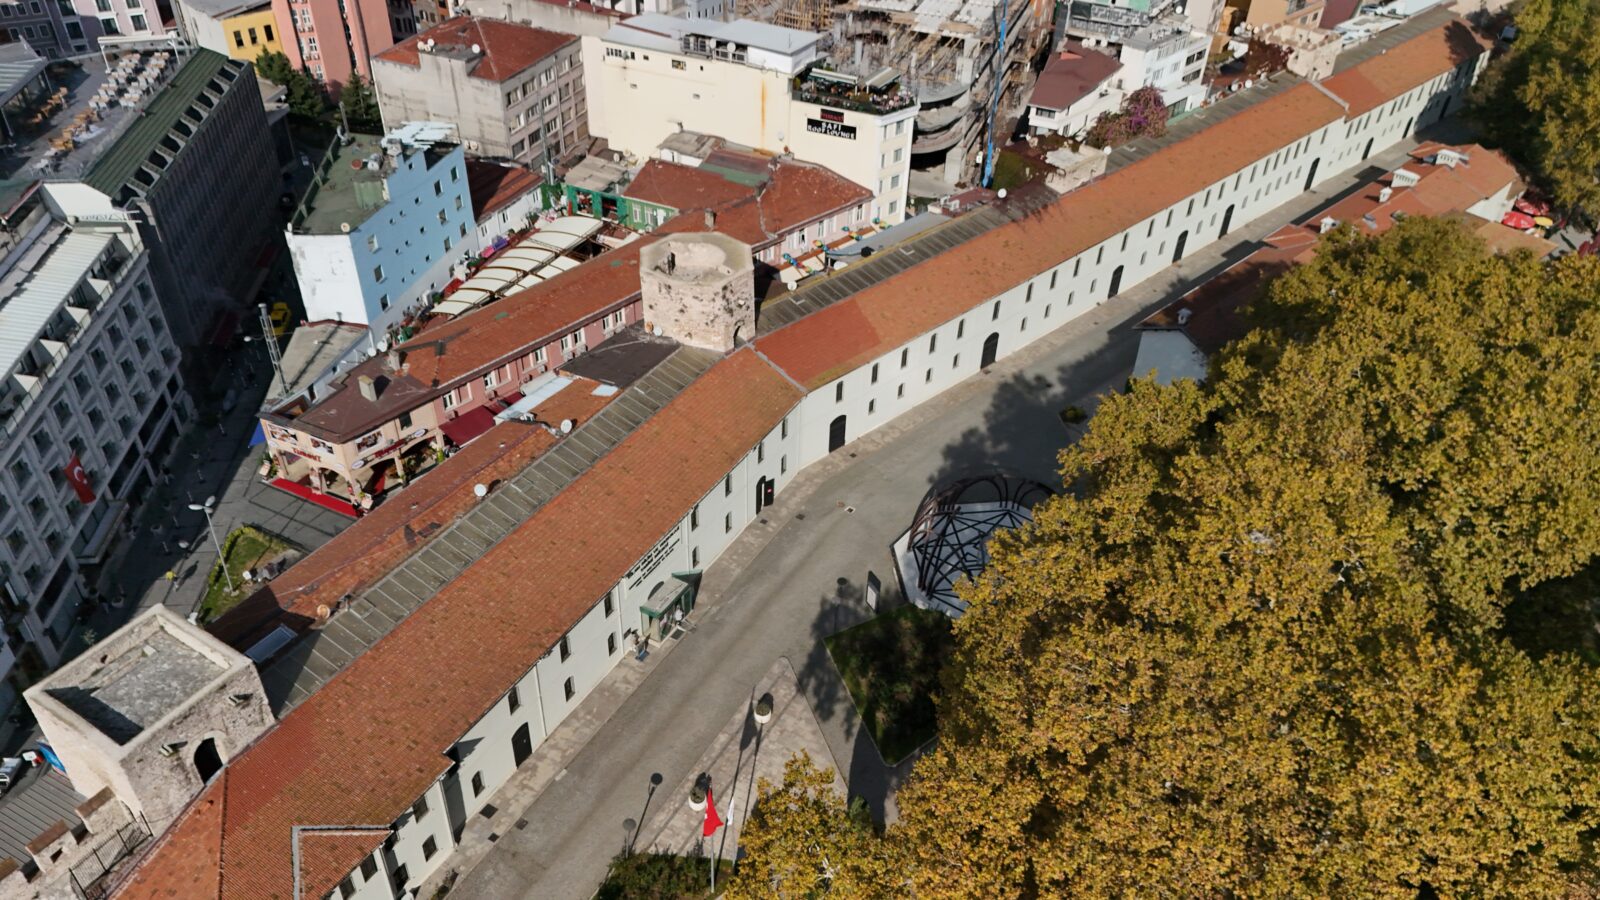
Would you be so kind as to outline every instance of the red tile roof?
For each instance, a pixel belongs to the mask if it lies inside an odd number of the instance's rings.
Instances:
[[[120,897],[288,897],[292,891],[291,830],[294,825],[387,824],[396,821],[451,763],[443,754],[716,483],[796,404],[802,395],[791,383],[747,348],[720,361],[591,468],[233,761],[176,822],[129,879]],[[319,874],[354,868],[371,848],[363,842],[334,842],[316,862]]]
[[[544,427],[509,420],[498,425],[379,506],[208,626],[210,633],[243,651],[282,623],[298,631],[313,625],[319,606],[333,606],[346,594],[358,592],[373,584],[422,546],[427,537],[455,520],[475,503],[472,486],[511,477],[557,442]],[[542,421],[556,422],[569,418],[581,425],[612,399],[593,395],[594,382],[580,380],[537,408]]]
[[[468,158],[466,162],[469,185],[475,220],[480,222],[524,195],[541,183],[539,176],[525,167],[494,163]],[[521,228],[526,222],[509,223]]]
[[[774,244],[803,227],[868,201],[873,195],[869,190],[823,167],[786,159],[772,162],[768,179],[755,194],[712,207],[715,216],[713,229],[749,244],[758,251]],[[710,231],[702,214],[683,214],[665,223],[656,234]]]
[[[418,44],[428,40],[436,41],[438,46],[433,53],[447,48],[467,53],[474,44],[482,50],[481,57],[469,64],[469,76],[500,83],[515,77],[563,47],[580,39],[576,36],[494,19],[457,16],[377,54],[376,59],[416,67],[420,65]]]
[[[718,206],[752,196],[757,192],[754,187],[734,182],[711,170],[692,167],[658,159],[650,159],[622,193],[628,198],[671,208],[678,211],[697,210]]]
[[[1348,103],[1350,118],[1362,115],[1485,52],[1489,44],[1477,36],[1463,20],[1454,19],[1333,75],[1321,85]]]
[[[1056,111],[1065,110],[1094,91],[1121,68],[1120,62],[1114,57],[1086,47],[1079,41],[1069,39],[1056,53],[1052,54],[1038,78],[1028,102],[1032,105]]]
[[[820,386],[969,310],[977,298],[992,297],[1106,240],[1236,172],[1241,165],[1264,156],[1341,118],[1341,107],[1310,84],[1301,84],[1068,194],[1034,214],[981,235],[881,283],[759,339],[755,346],[809,390]]]

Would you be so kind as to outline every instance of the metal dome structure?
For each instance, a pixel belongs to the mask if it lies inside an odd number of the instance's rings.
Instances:
[[[975,578],[989,562],[987,542],[997,529],[1017,527],[1032,520],[1032,506],[1055,493],[1041,482],[999,473],[958,478],[932,489],[919,504],[910,528],[895,544],[895,554],[906,596],[915,605],[959,618],[967,604],[956,595],[955,584],[963,576]]]

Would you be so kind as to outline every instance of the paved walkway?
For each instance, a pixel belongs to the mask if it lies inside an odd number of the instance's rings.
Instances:
[[[889,543],[907,527],[916,505],[930,487],[953,476],[998,466],[1051,483],[1058,480],[1055,457],[1068,438],[1056,414],[1068,404],[1090,407],[1103,392],[1120,388],[1130,372],[1138,341],[1133,326],[1152,311],[1246,255],[1256,241],[1282,225],[1310,214],[1406,158],[1397,148],[1234,233],[1229,246],[1212,246],[1116,298],[798,475],[759,524],[751,526],[706,573],[691,633],[647,662],[650,676],[624,662],[493,801],[517,828],[499,831],[491,847],[468,831],[454,866],[463,872],[452,894],[465,897],[585,898],[591,896],[653,784],[679,785],[714,740],[727,710],[742,702],[778,657],[794,661],[798,682],[851,789],[883,819],[894,819],[893,794],[912,762],[886,768],[865,730],[820,640],[870,616],[860,595],[868,571],[876,572],[895,603]],[[548,753],[561,759],[554,778],[538,761]]]

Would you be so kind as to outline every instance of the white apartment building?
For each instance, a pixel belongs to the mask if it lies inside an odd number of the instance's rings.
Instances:
[[[452,127],[436,123],[413,123],[397,128],[381,139],[359,135],[329,154],[287,229],[286,238],[309,320],[332,320],[365,324],[378,333],[399,322],[451,279],[451,265],[479,247],[463,149],[450,138]]]
[[[607,139],[611,148],[645,159],[656,155],[659,144],[678,131],[695,131],[769,153],[791,153],[797,158],[822,165],[875,192],[874,217],[889,225],[903,221],[909,180],[915,99],[897,85],[895,73],[887,71],[866,79],[827,70],[818,65],[820,35],[748,20],[725,22],[644,14],[619,23],[599,38],[584,38],[590,133]]]
[[[31,188],[0,234],[0,433],[0,614],[6,629],[0,644],[0,713],[15,703],[17,690],[60,662],[73,647],[79,608],[90,591],[112,592],[102,571],[117,552],[124,521],[147,492],[191,407],[176,373],[177,352],[153,288],[147,253],[135,225],[101,193],[80,184],[53,184]],[[81,464],[94,499],[84,503],[66,474],[73,458]]]

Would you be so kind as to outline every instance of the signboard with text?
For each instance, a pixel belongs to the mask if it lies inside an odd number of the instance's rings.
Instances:
[[[806,127],[808,132],[855,140],[857,131],[856,126],[846,125],[836,121],[831,121],[815,118],[807,118]]]

